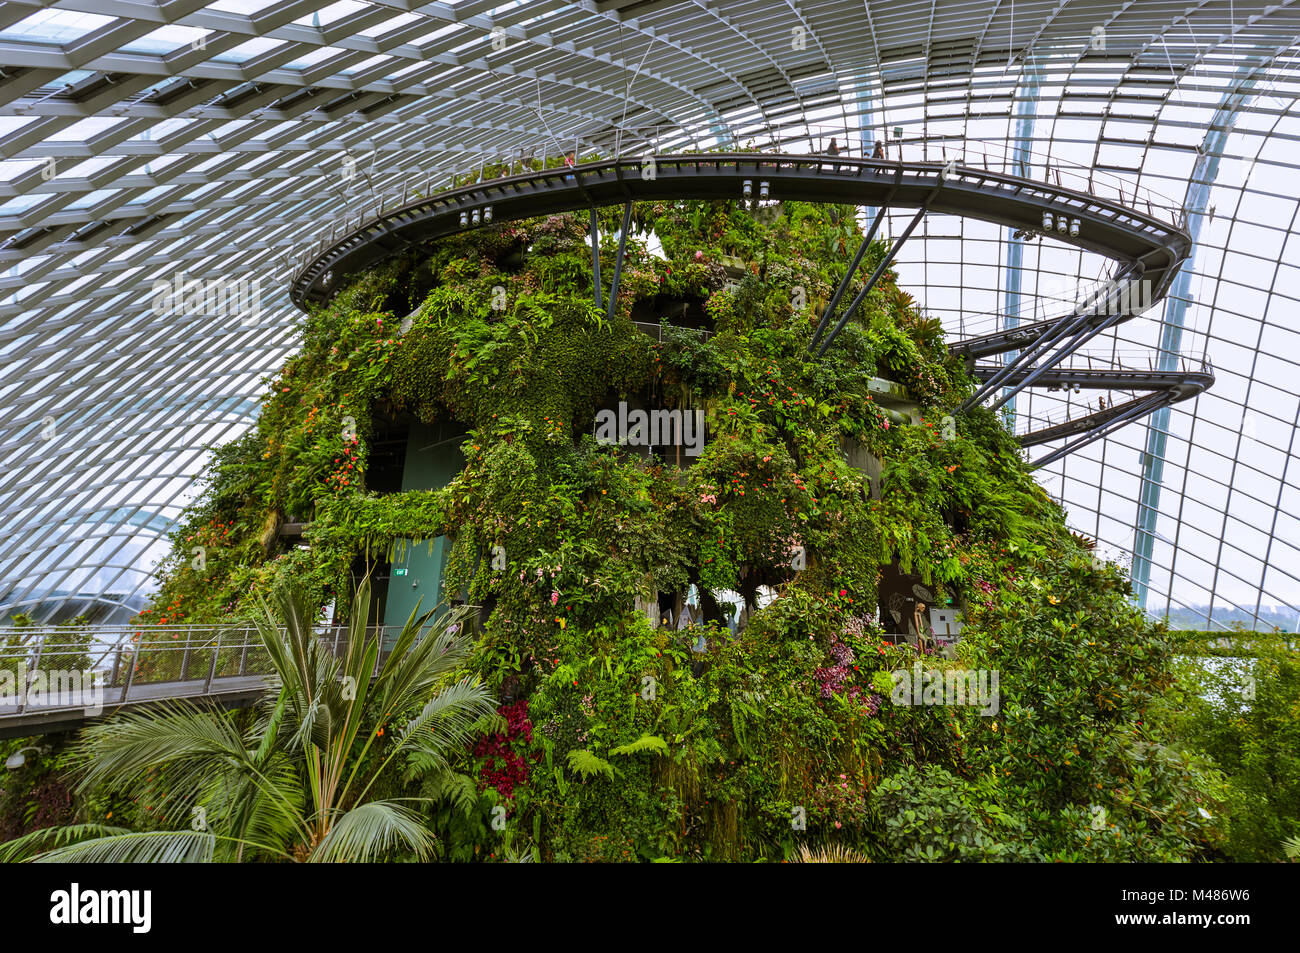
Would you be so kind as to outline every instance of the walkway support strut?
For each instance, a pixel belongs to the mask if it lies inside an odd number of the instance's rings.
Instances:
[[[850,304],[839,321],[819,349],[816,356],[821,358],[862,303],[906,242],[927,211],[926,207],[922,205],[881,262],[863,288]]]

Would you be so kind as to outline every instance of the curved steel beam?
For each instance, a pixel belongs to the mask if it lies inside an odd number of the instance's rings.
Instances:
[[[814,202],[917,208],[927,204],[930,211],[977,218],[1015,228],[1038,229],[1045,212],[1080,220],[1077,236],[1060,235],[1058,240],[1129,264],[1142,262],[1155,299],[1162,295],[1190,248],[1190,239],[1181,228],[1156,216],[1078,191],[1001,172],[938,162],[904,162],[809,155],[757,153],[657,154],[654,176],[641,176],[642,159],[612,159],[494,179],[457,188],[395,207],[338,234],[338,230],[303,254],[303,263],[291,280],[290,297],[299,308],[327,301],[346,278],[404,249],[467,230],[473,212],[491,208],[494,223],[626,202],[671,199],[740,199],[744,180],[769,182],[772,197]]]
[[[919,209],[903,237],[904,241],[926,210],[973,217],[1018,229],[1037,230],[1046,214],[1076,221],[1078,227],[1052,237],[1119,261],[1117,278],[1093,295],[1087,304],[1057,318],[954,343],[950,349],[971,359],[1018,349],[1016,361],[981,372],[982,386],[962,407],[970,406],[1000,385],[1008,386],[1002,402],[1030,383],[1050,383],[1049,370],[1099,332],[1134,316],[1163,296],[1192,246],[1185,230],[1155,216],[1080,192],[1015,175],[938,162],[911,163],[826,156],[756,153],[657,154],[652,175],[642,176],[642,159],[613,159],[509,176],[457,188],[383,211],[340,236],[332,235],[307,251],[291,282],[290,297],[301,308],[328,300],[350,275],[403,250],[469,230],[476,221],[502,222],[589,208],[594,235],[596,206],[659,199],[738,199],[761,182],[771,196],[805,201]],[[1109,430],[1117,418],[1132,419],[1132,411],[1166,404],[1163,397],[1089,415],[1086,443]],[[823,354],[871,286],[869,281],[817,352]],[[594,290],[600,296],[598,243],[593,239]],[[836,293],[841,296],[856,268],[850,268]],[[1213,382],[1209,380],[1177,399],[1187,399]],[[817,329],[823,331],[833,310],[828,307]],[[1129,293],[1136,281],[1143,281],[1143,295]],[[852,263],[857,266],[868,244],[864,241]]]

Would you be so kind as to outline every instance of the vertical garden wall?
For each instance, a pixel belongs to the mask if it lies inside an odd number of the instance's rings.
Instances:
[[[735,202],[640,204],[613,314],[595,305],[584,217],[559,215],[471,231],[362,275],[303,322],[301,350],[269,384],[257,428],[217,453],[205,492],[186,514],[145,621],[219,621],[244,610],[253,594],[293,581],[336,618],[360,576],[393,587],[409,547],[447,546],[440,591],[474,607],[476,649],[468,664],[497,694],[505,721],[444,768],[413,764],[404,794],[429,797],[445,859],[531,854],[543,860],[782,859],[829,843],[875,859],[1182,859],[1205,851],[1203,782],[1150,733],[1148,710],[1170,683],[1167,637],[1130,606],[1123,573],[1099,562],[1025,470],[1016,444],[988,412],[951,416],[972,383],[945,347],[942,331],[888,274],[821,360],[806,354],[816,321],[861,237],[851,208],[790,203],[750,210]],[[698,455],[596,439],[598,412],[626,407],[700,415],[707,437]],[[446,475],[412,483],[411,433],[458,433]],[[945,671],[996,676],[997,696],[982,705],[935,704]],[[929,639],[922,604],[962,614],[962,639],[953,647]],[[606,297],[619,210],[604,211]],[[898,694],[899,672],[920,680],[910,704]],[[192,569],[195,546],[205,546],[205,570]],[[875,247],[862,265],[868,275],[884,251]]]

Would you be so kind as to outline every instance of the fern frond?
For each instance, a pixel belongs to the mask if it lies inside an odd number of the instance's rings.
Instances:
[[[476,783],[472,777],[452,770],[442,765],[430,765],[433,769],[424,780],[421,793],[431,801],[438,803],[446,802],[466,817],[471,817],[477,808],[479,795]]]
[[[573,750],[568,753],[568,764],[571,770],[576,772],[585,779],[598,774],[603,774],[612,781],[614,777],[614,769],[612,765],[587,749]]]
[[[668,746],[665,740],[657,736],[645,734],[634,742],[613,748],[610,753],[614,755],[632,755],[644,751],[653,751],[659,754],[667,754]]]

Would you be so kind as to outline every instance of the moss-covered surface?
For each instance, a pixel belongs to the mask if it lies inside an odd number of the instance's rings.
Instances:
[[[434,802],[445,858],[490,858],[527,848],[543,859],[784,859],[801,844],[840,843],[874,858],[1167,859],[1194,857],[1204,846],[1196,777],[1167,753],[1143,721],[1149,703],[1168,686],[1167,639],[1130,606],[1121,571],[1098,563],[1024,467],[1015,443],[989,412],[950,416],[972,383],[945,348],[942,334],[888,273],[822,360],[806,357],[812,330],[860,236],[850,208],[794,204],[751,212],[732,202],[637,205],[638,236],[654,228],[665,257],[632,240],[613,319],[592,303],[590,250],[582,217],[563,215],[487,228],[440,242],[430,259],[404,258],[362,276],[304,321],[302,349],[269,384],[257,429],[218,452],[206,492],[186,514],[148,620],[218,621],[241,609],[250,594],[291,576],[331,603],[365,562],[382,563],[396,540],[454,534],[447,589],[484,608],[474,668],[500,692],[510,729],[483,741],[454,767],[476,798]],[[464,470],[444,489],[381,493],[371,488],[374,437],[412,419],[464,426]],[[595,412],[623,400],[704,412],[710,440],[689,467],[596,443]],[[876,604],[883,566],[965,609],[965,634],[951,659],[884,637]],[[967,707],[895,704],[890,673],[920,663],[927,669],[997,670],[1001,703],[995,715]],[[705,594],[703,619],[683,628],[655,627],[637,604],[693,586]],[[922,410],[914,425],[893,424],[868,390],[873,376],[901,382]],[[750,604],[737,634],[707,592],[738,591]],[[631,323],[662,318],[709,326],[713,334],[665,326],[660,343]],[[618,209],[603,212],[606,295],[612,274]],[[305,550],[282,542],[275,528],[286,520],[308,522]],[[456,783],[413,776],[409,792],[445,795]],[[855,463],[869,455],[884,465],[877,490]],[[871,248],[858,279],[871,272],[884,249]],[[491,825],[494,805],[505,806],[505,831]],[[192,568],[196,545],[206,546],[206,568]]]

